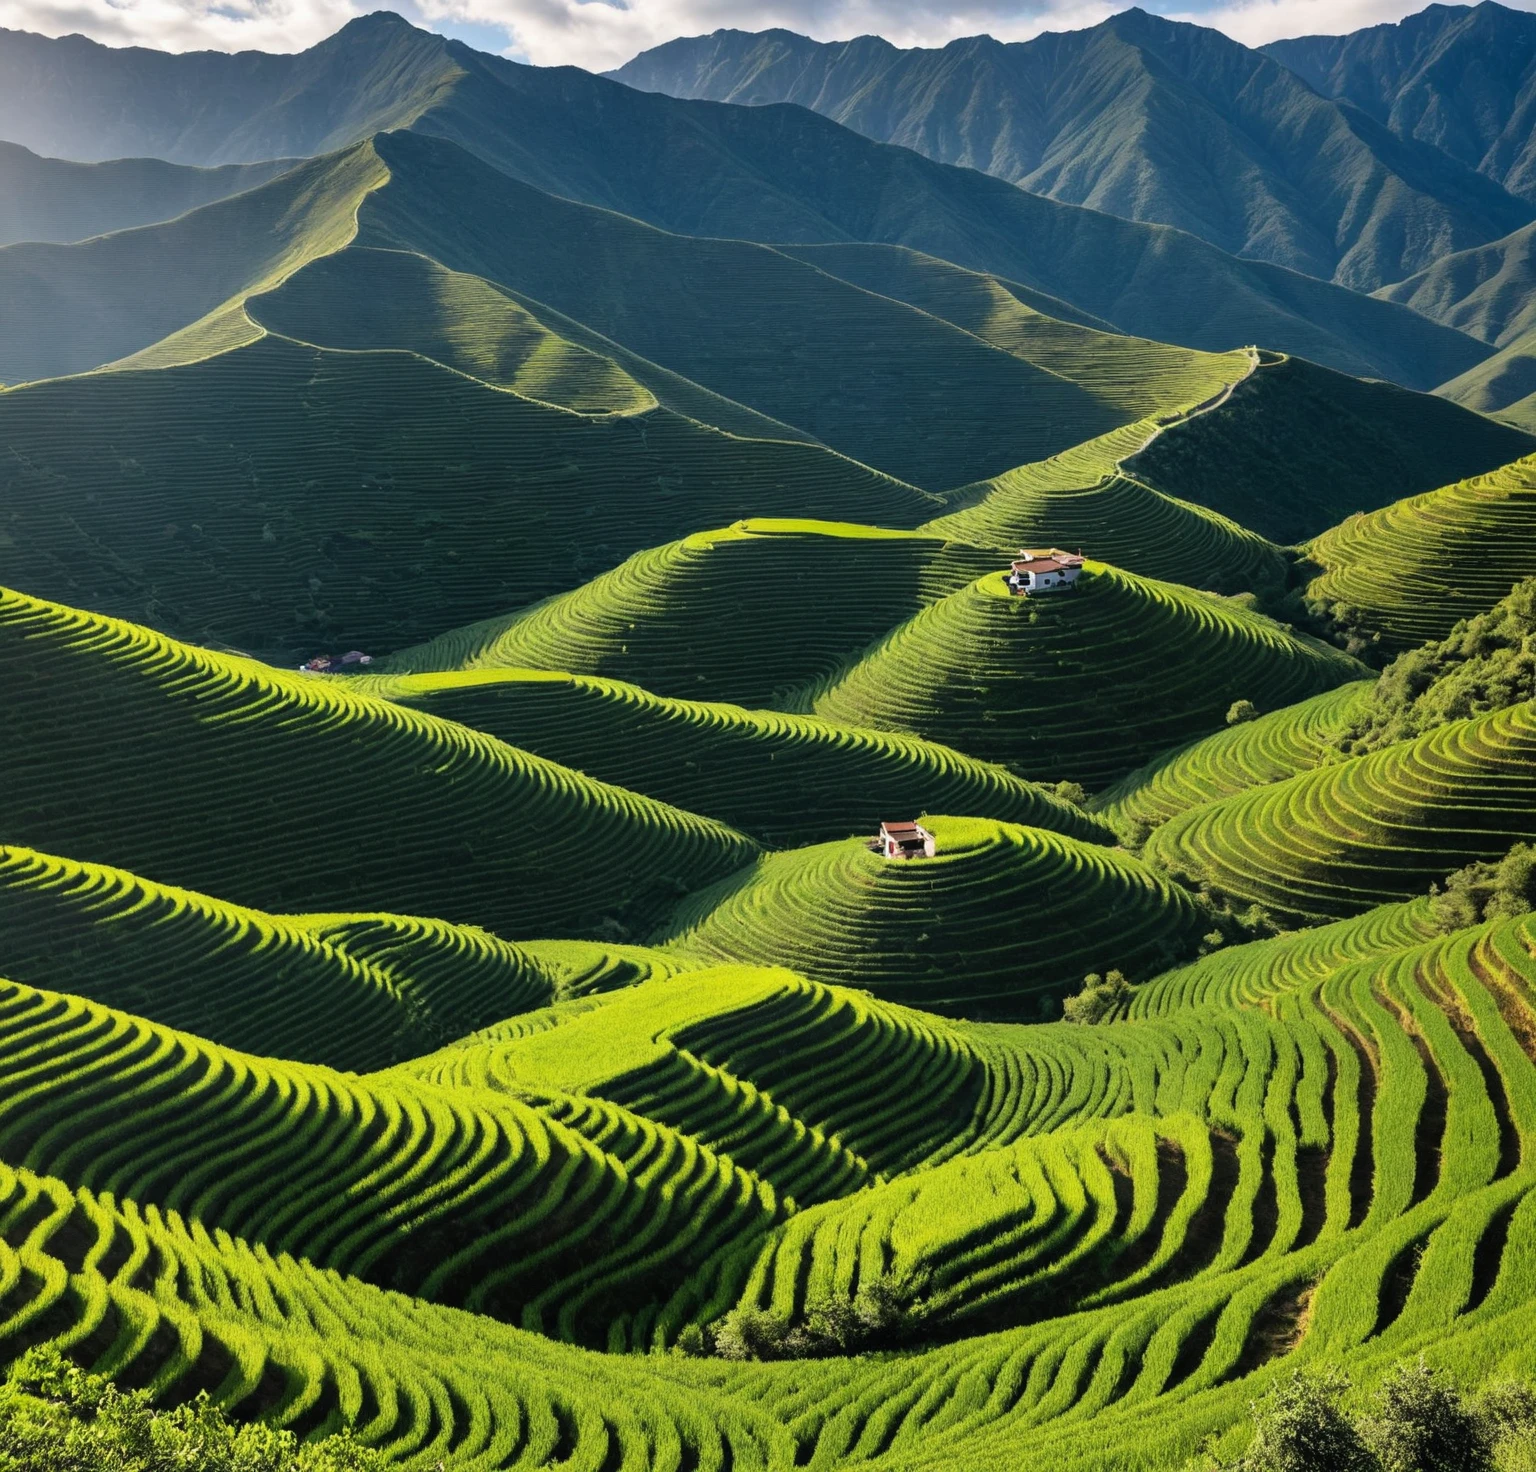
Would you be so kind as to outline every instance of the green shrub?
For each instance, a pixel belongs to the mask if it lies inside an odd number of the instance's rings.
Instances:
[[[290,1432],[259,1424],[235,1425],[203,1394],[191,1403],[169,1410],[156,1410],[145,1392],[124,1393],[103,1377],[87,1373],[63,1358],[55,1347],[34,1348],[15,1365],[0,1392],[0,1467],[7,1472],[380,1472],[388,1463],[347,1433],[304,1445]]]
[[[1493,1472],[1496,1430],[1489,1420],[1421,1360],[1417,1364],[1399,1366],[1378,1391],[1374,1413],[1364,1422],[1363,1430],[1384,1472]]]
[[[1225,719],[1226,725],[1231,726],[1242,724],[1256,719],[1259,714],[1258,707],[1251,701],[1244,698],[1233,702],[1227,711]]]
[[[1105,978],[1094,972],[1085,977],[1082,990],[1076,995],[1063,999],[1063,1016],[1066,1021],[1082,1025],[1092,1025],[1102,1022],[1129,1000],[1132,991],[1124,975],[1119,970],[1110,970]]]
[[[1431,885],[1431,911],[1437,928],[1444,934],[1489,920],[1516,918],[1536,908],[1536,847],[1529,843],[1516,843],[1499,862],[1473,862],[1447,876],[1443,886]]]
[[[905,1299],[899,1286],[882,1279],[861,1287],[851,1301],[833,1296],[808,1303],[804,1317],[798,1323],[757,1308],[739,1307],[727,1314],[713,1329],[713,1346],[718,1357],[736,1361],[822,1358],[896,1347],[910,1338],[920,1316]]]
[[[1348,1387],[1348,1380],[1336,1373],[1320,1376],[1293,1371],[1290,1377],[1274,1384],[1263,1399],[1253,1404],[1254,1436],[1247,1450],[1233,1467],[1232,1472],[1368,1472],[1376,1462],[1340,1402]]]

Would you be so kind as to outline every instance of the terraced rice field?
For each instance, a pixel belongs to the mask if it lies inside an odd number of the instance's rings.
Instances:
[[[951,493],[948,499],[961,508],[925,523],[923,529],[983,545],[1007,548],[1057,545],[1087,551],[1091,556],[1141,575],[1228,594],[1246,591],[1271,596],[1284,588],[1288,567],[1281,548],[1214,511],[1156,490],[1123,471],[1120,464],[1158,432],[1158,418],[1142,420],[1038,463],[1026,465]]]
[[[928,811],[992,816],[1093,841],[1113,838],[1108,828],[1047,790],[942,746],[884,732],[857,730],[813,717],[656,697],[637,686],[592,677],[497,669],[391,677],[354,682],[598,778],[727,823],[771,846],[788,847],[872,831],[888,816]]]
[[[129,624],[6,592],[0,599],[0,695],[11,715],[0,757],[0,819],[11,842],[98,863],[269,911],[395,911],[488,926],[504,935],[575,936],[655,923],[679,894],[735,870],[756,852],[756,844],[722,825],[603,784],[444,720],[348,691],[336,681],[273,670],[252,661],[183,645]]]
[[[1017,1018],[1055,1015],[1057,997],[1076,989],[1085,973],[1115,968],[1145,975],[1192,949],[1202,927],[1190,897],[1127,855],[1038,830],[990,820],[934,817],[923,820],[937,838],[937,857],[914,861],[886,860],[858,838],[770,855],[745,872],[687,899],[662,933],[669,946],[694,959],[783,966],[821,980],[870,989],[883,998],[946,1013]],[[1117,917],[1112,931],[1101,923],[1106,912]]]
[[[1347,730],[1368,706],[1375,682],[1362,679],[1176,748],[1128,775],[1101,795],[1095,810],[1113,822],[1140,821],[1155,825],[1191,808],[1255,787],[1281,781],[1338,756],[1331,740]]]
[[[645,551],[582,587],[525,611],[465,628],[391,658],[381,668],[391,673],[500,668],[545,669],[623,679],[666,697],[724,700],[757,707],[791,703],[797,690],[832,671],[892,625],[999,564],[997,553],[929,536],[860,525],[754,519]]]
[[[833,720],[914,734],[1007,766],[1032,781],[1074,780],[1096,791],[1167,748],[1221,727],[1233,701],[1249,699],[1263,711],[1273,710],[1362,676],[1364,668],[1340,652],[1227,602],[1090,562],[1073,591],[1027,598],[1011,597],[1003,575],[994,573],[930,605],[873,646],[841,677],[828,682],[813,696],[814,711]]]
[[[1366,629],[1379,635],[1383,648],[1392,653],[1446,636],[1458,620],[1488,610],[1530,573],[1536,528],[1536,457],[1528,456],[1500,469],[1351,518],[1314,540],[1307,551],[1325,570],[1306,590],[1310,601],[1345,604],[1359,611]]]
[[[1513,843],[1529,836],[1536,801],[1536,705],[1526,703],[1439,727],[1418,738],[1251,790],[1177,815],[1155,831],[1143,852],[1153,863],[1198,875],[1229,895],[1262,904],[1279,916],[1299,920],[1352,915],[1386,901],[1425,894],[1430,884],[1475,859],[1499,859]]]
[[[0,543],[0,583],[59,601],[78,602],[194,640],[211,639],[295,665],[319,652],[388,652],[580,584],[643,548],[745,515],[818,516],[912,526],[939,509],[935,499],[814,445],[727,435],[662,408],[639,414],[580,415],[504,392],[409,353],[329,351],[270,335],[248,346],[175,369],[91,375],[30,386],[0,396],[0,432],[11,451],[0,464],[6,542]]]

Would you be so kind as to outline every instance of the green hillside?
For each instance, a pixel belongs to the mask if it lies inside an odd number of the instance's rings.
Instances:
[[[12,383],[76,373],[129,357],[210,318],[220,346],[257,335],[237,313],[240,298],[273,283],[308,260],[340,247],[353,235],[359,200],[389,176],[371,145],[363,144],[334,157],[306,162],[266,184],[164,223],[110,234],[72,245],[15,244],[0,250],[0,380]],[[209,339],[196,332],[160,354],[162,361],[185,361],[202,355]]]
[[[917,491],[813,446],[739,439],[659,409],[642,416],[579,416],[490,388],[410,354],[330,352],[269,336],[235,352],[173,370],[108,374],[38,385],[0,396],[0,425],[12,452],[0,468],[0,577],[39,595],[93,606],[194,639],[210,639],[296,664],[319,652],[386,652],[573,586],[643,547],[742,515],[814,515],[913,524],[936,507]]]
[[[932,536],[850,524],[754,519],[642,552],[579,589],[520,612],[461,629],[383,662],[388,673],[494,669],[540,669],[620,678],[663,696],[714,699],[761,706],[784,705],[798,688],[831,673],[891,626],[999,564],[999,554]]]
[[[1392,652],[1447,636],[1458,620],[1492,609],[1531,568],[1529,525],[1536,506],[1536,459],[1527,457],[1494,471],[1400,501],[1367,515],[1353,517],[1317,538],[1308,548],[1308,556],[1324,570],[1306,589],[1309,602],[1345,605],[1367,633],[1378,636],[1383,647]]]
[[[1203,924],[1190,898],[1127,855],[1038,830],[985,819],[925,818],[938,843],[936,858],[913,861],[886,860],[857,838],[767,856],[749,870],[685,901],[664,931],[670,945],[693,959],[788,967],[820,980],[871,989],[879,997],[952,1015],[1021,1018],[1052,1015],[1057,997],[1076,989],[1085,973],[1112,969],[1147,974],[1194,947]],[[1100,923],[1107,912],[1117,917],[1112,932]]]
[[[1337,755],[1337,742],[1371,707],[1375,682],[1361,679],[1202,738],[1161,755],[1125,777],[1101,795],[1094,808],[1110,820],[1156,824],[1193,807],[1255,787],[1279,781],[1312,768]]]
[[[763,245],[674,234],[524,186],[449,143],[406,135],[377,141],[393,175],[378,201],[359,212],[359,244],[424,251],[449,268],[486,277],[549,306],[698,384],[797,428],[853,458],[935,491],[1054,451],[1125,421],[1124,412],[1066,378],[892,298],[861,289]],[[300,323],[315,315],[301,306]]]
[[[1363,670],[1354,660],[1230,602],[1090,562],[1072,593],[1013,598],[1001,574],[986,577],[931,605],[888,634],[814,696],[814,710],[830,719],[922,735],[1041,781],[1075,780],[1094,792],[1164,749],[1221,726],[1232,702],[1245,698],[1267,712],[1358,677]]]
[[[303,911],[393,910],[485,925],[507,935],[572,935],[654,922],[677,895],[730,872],[751,856],[756,845],[723,826],[596,782],[455,724],[348,691],[321,677],[280,673],[246,659],[190,648],[135,626],[9,593],[0,601],[0,686],[10,713],[0,786],[0,820],[11,842],[132,871],[261,909]]]
[[[1536,742],[1536,707],[1529,702],[1441,726],[1418,738],[1252,789],[1169,818],[1149,839],[1143,855],[1155,864],[1195,875],[1237,899],[1258,902],[1281,917],[1302,921],[1353,914],[1390,900],[1414,897],[1473,859],[1496,859],[1529,834],[1536,791],[1532,778],[1532,749]]]
[[[327,153],[371,138],[396,169],[408,156],[455,143],[504,174],[560,198],[619,212],[662,229],[701,238],[825,244],[858,241],[903,246],[1006,279],[1137,336],[1218,352],[1256,342],[1353,372],[1384,376],[1427,390],[1486,358],[1485,347],[1393,303],[1381,302],[1263,261],[1244,260],[1167,226],[1142,224],[1028,193],[1004,181],[871,141],[805,109],[723,107],[648,94],[568,68],[527,67],[415,29],[395,16],[381,14],[356,20],[328,41],[294,57],[264,57],[236,80],[207,56],[153,56],[20,36],[0,59],[0,133],[39,151],[86,158],[109,137],[114,155],[153,153],[182,162],[214,163]],[[177,96],[202,103],[194,122],[165,133]],[[75,115],[60,116],[59,97],[101,98]],[[1524,216],[1491,227],[1479,241],[1518,227]],[[1305,158],[1316,159],[1321,138],[1303,146]],[[1488,189],[1470,175],[1473,194]]]
[[[795,846],[874,830],[885,817],[929,811],[990,816],[1050,829],[1090,841],[1109,837],[1108,830],[1044,789],[942,746],[890,734],[846,727],[812,717],[658,697],[635,685],[590,677],[517,670],[476,670],[364,680],[364,686],[600,779],[719,820],[772,846]]]
[[[876,36],[823,44],[781,29],[753,34],[732,29],[668,41],[609,74],[644,91],[746,104],[798,103],[882,142],[904,145],[941,162],[985,170],[1033,192],[1133,219],[1180,227],[1226,250],[1366,289],[1401,278],[1438,254],[1502,234],[1498,221],[1521,219],[1528,207],[1476,171],[1481,160],[1403,144],[1370,120],[1321,96],[1285,66],[1213,29],[1174,22],[1137,8],[1092,26],[1005,45],[988,36],[967,37],[940,48],[899,49]]]
[[[63,1179],[246,1238],[266,1248],[424,1298],[461,1304],[534,1330],[620,1348],[631,1335],[640,1343],[670,1297],[695,1302],[718,1248],[749,1245],[778,1214],[773,1190],[712,1152],[638,1117],[606,1150],[536,1107],[482,1090],[449,1093],[398,1075],[364,1079],[302,1064],[244,1056],[81,1000],[8,983],[0,987],[0,1056],[9,1075],[39,1056],[33,1079],[0,1121],[0,1149]],[[71,1141],[55,1126],[67,1119]]]
[[[1283,544],[1300,542],[1360,511],[1370,512],[1400,498],[1486,472],[1530,452],[1533,444],[1525,434],[1429,396],[1411,393],[1390,384],[1352,379],[1294,358],[1265,363],[1219,407],[1170,429],[1127,463],[1129,473],[1157,489],[1213,509]]]
[[[1142,575],[1228,594],[1246,591],[1273,596],[1283,591],[1289,571],[1283,550],[1209,508],[1162,493],[1122,470],[1122,464],[1159,432],[1157,419],[1147,419],[1083,444],[1048,460],[1020,467],[958,491],[949,498],[962,508],[926,523],[923,529],[1001,548],[1060,545],[1088,550],[1096,557]]]
[[[169,220],[200,206],[258,186],[293,167],[296,160],[284,159],[215,168],[196,168],[167,163],[159,158],[125,158],[97,164],[82,164],[63,159],[42,157],[15,143],[0,143],[0,247],[23,241],[67,243],[110,232]]]

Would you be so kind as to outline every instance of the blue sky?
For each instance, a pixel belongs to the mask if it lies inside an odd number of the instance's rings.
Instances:
[[[1008,41],[1095,24],[1125,6],[1126,0],[959,0],[936,4],[921,0],[19,0],[17,0],[0,0],[0,25],[58,35],[77,31],[112,45],[139,44],[171,49],[296,50],[312,45],[354,16],[376,8],[394,7],[414,21],[485,49],[541,64],[574,64],[598,71],[616,66],[640,51],[674,37],[732,26],[752,31],[778,25],[829,41],[874,32],[899,45],[940,45],[959,36],[990,33]],[[1248,44],[1315,32],[1335,33],[1397,20],[1422,6],[1414,0],[1143,0],[1149,10],[1218,27]],[[1519,8],[1536,9],[1536,0],[1512,0]]]

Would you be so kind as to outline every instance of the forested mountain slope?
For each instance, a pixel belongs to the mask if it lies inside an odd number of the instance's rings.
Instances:
[[[900,50],[875,36],[822,44],[780,29],[758,33],[729,30],[667,42],[608,74],[647,91],[753,105],[788,102],[810,107],[870,137],[1002,177],[1034,193],[1192,232],[1222,249],[1369,290],[1415,271],[1445,252],[1493,238],[1524,219],[1530,209],[1438,148],[1404,143],[1358,111],[1329,102],[1284,66],[1218,32],[1130,9],[1094,26],[1005,45],[983,35],[933,50]]]
[[[1397,23],[1373,26],[1342,35],[1314,35],[1272,42],[1262,49],[1301,76],[1325,96],[1351,102],[1401,137],[1426,143],[1482,173],[1524,199],[1536,199],[1536,147],[1531,138],[1536,114],[1536,20],[1530,13],[1485,0],[1473,6],[1433,4]]]
[[[329,41],[297,58],[263,58],[226,88],[218,60],[109,52],[85,42],[17,42],[13,98],[31,94],[19,77],[52,78],[51,86],[106,70],[116,79],[103,95],[144,86],[140,65],[196,96],[217,92],[178,145],[166,139],[160,151],[179,160],[213,162],[325,151],[401,127],[455,141],[501,171],[549,193],[614,210],[681,234],[807,244],[860,241],[902,245],[1009,279],[1140,336],[1218,352],[1254,342],[1427,389],[1476,365],[1487,349],[1412,313],[1259,261],[1240,260],[1182,232],[1128,221],[1026,193],[1002,181],[875,143],[803,109],[729,107],[647,94],[571,68],[526,67],[414,29],[395,16],[380,14],[353,22]],[[0,136],[47,149],[38,125],[0,118]],[[150,151],[138,135],[123,138],[113,152]],[[26,117],[52,117],[51,103]]]

